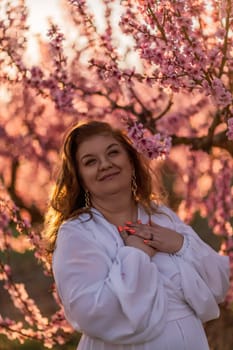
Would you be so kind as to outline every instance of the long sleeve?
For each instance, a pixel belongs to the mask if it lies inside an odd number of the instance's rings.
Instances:
[[[203,322],[219,317],[219,311],[218,304],[224,300],[227,291],[229,287],[229,258],[226,256],[222,256],[215,251],[208,245],[200,239],[200,238],[191,227],[182,222],[175,213],[168,211],[169,215],[172,215],[176,231],[180,233],[184,236],[184,241],[183,246],[180,251],[175,254],[176,260],[179,267],[182,279],[182,284],[186,300]]]
[[[156,266],[145,253],[135,248],[122,246],[118,248],[115,257],[111,258],[98,240],[94,240],[92,236],[76,219],[64,224],[59,231],[53,258],[53,268],[54,276],[59,295],[62,301],[67,319],[75,329],[80,330],[93,337],[119,344],[139,343],[156,337],[163,330],[166,320],[167,301],[160,275]]]

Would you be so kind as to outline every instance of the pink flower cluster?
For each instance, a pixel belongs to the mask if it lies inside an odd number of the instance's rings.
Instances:
[[[232,117],[228,119],[228,127],[227,136],[229,140],[233,140],[233,117]]]
[[[215,104],[219,107],[226,107],[232,104],[232,96],[231,92],[227,90],[222,81],[222,80],[216,77],[211,81],[211,85],[208,81],[203,81],[202,85],[206,94],[211,96],[214,104]]]
[[[0,262],[0,280],[2,281],[3,285],[10,297],[15,308],[22,314],[24,321],[19,322],[3,316],[0,313],[0,333],[6,335],[11,340],[17,339],[22,343],[27,339],[36,339],[43,342],[46,347],[51,348],[56,344],[64,344],[66,338],[65,333],[70,333],[71,329],[65,320],[64,313],[62,308],[49,319],[43,316],[35,302],[29,295],[24,284],[15,282],[11,266],[11,262],[8,254],[11,248],[8,237],[15,236],[16,232],[20,235],[28,234],[30,226],[25,220],[21,219],[19,210],[7,196],[4,186],[0,185],[1,194],[6,194],[0,198],[0,249],[1,253]],[[32,241],[36,243],[37,246],[42,244],[35,238],[36,234],[31,234]],[[45,253],[40,249],[37,250],[37,259],[42,260],[43,259],[40,253]],[[57,301],[58,299],[54,290],[54,295]],[[6,264],[6,255],[8,256]],[[61,333],[61,329],[63,329],[63,334]]]
[[[5,10],[5,19],[0,21],[0,40],[1,44],[0,48],[1,52],[0,67],[0,77],[2,82],[10,82],[23,81],[27,87],[31,87],[44,97],[48,96],[48,92],[56,107],[62,111],[71,113],[74,111],[73,104],[74,90],[73,85],[69,81],[67,73],[67,62],[66,57],[64,54],[62,45],[64,40],[64,36],[56,25],[52,25],[48,33],[50,40],[51,57],[53,61],[53,71],[47,78],[40,67],[34,67],[28,68],[23,61],[23,54],[25,50],[26,38],[25,32],[28,28],[26,20],[27,18],[27,9],[24,5],[24,1],[18,1],[18,5],[13,4],[13,2],[6,2],[4,12]],[[12,67],[12,73],[9,74],[9,70],[6,70],[6,66]]]
[[[121,20],[121,27],[126,34],[132,35],[135,41],[135,46],[144,62],[145,62],[145,68],[150,68],[151,76],[145,75],[146,81],[153,82],[158,82],[164,86],[168,86],[174,91],[191,91],[194,89],[203,90],[212,97],[215,104],[222,109],[233,103],[230,91],[230,80],[226,78],[231,66],[232,54],[231,49],[233,42],[233,38],[230,34],[231,16],[231,7],[227,6],[225,15],[228,19],[224,28],[218,8],[214,0],[211,1],[212,7],[207,7],[205,1],[176,1],[170,2],[163,0],[158,2],[150,1],[138,1],[138,7],[130,0],[122,2],[125,10]],[[212,21],[212,29],[210,30],[209,20]],[[227,82],[226,87],[223,82]]]
[[[8,82],[12,79],[17,80],[21,80],[25,75],[26,70],[23,61],[22,55],[25,49],[26,43],[26,39],[25,34],[28,29],[28,26],[26,21],[27,17],[27,9],[23,1],[5,2],[1,3],[1,9],[0,32],[0,75],[1,83]],[[13,68],[10,74],[8,69],[6,69],[6,65],[14,67],[14,66],[20,71],[20,75],[15,73]]]
[[[232,235],[228,237],[224,240],[221,246],[221,248],[220,253],[223,255],[228,255],[230,259],[230,287],[227,294],[226,299],[226,303],[229,305],[233,305],[233,235]]]
[[[19,208],[17,208],[7,195],[5,189],[1,183],[0,184],[0,189],[2,193],[0,199],[0,236],[7,235],[13,235],[13,230],[14,230],[12,226],[16,229],[19,234],[27,232],[30,227],[30,223],[25,221],[27,220],[22,220],[20,217]]]
[[[69,82],[67,71],[67,59],[64,54],[62,45],[64,40],[64,36],[56,25],[52,25],[48,32],[48,36],[50,40],[51,57],[53,58],[54,71],[48,79],[41,80],[39,87],[43,90],[47,88],[50,92],[51,97],[55,104],[56,108],[64,112],[72,113],[74,110],[73,106],[74,88],[73,84]],[[32,80],[38,82],[38,78],[42,78],[43,74],[40,68],[32,68],[31,72]]]
[[[232,236],[233,232],[230,221],[232,213],[233,203],[232,195],[231,190],[229,193],[229,189],[231,189],[232,173],[233,169],[231,160],[227,159],[223,159],[221,162],[221,168],[217,174],[213,173],[213,180],[214,180],[211,192],[206,200],[206,206],[208,211],[209,217],[209,223],[215,234],[220,235],[225,237]]]
[[[128,135],[130,139],[131,139],[136,150],[140,153],[141,153],[148,158],[151,159],[163,158],[168,155],[171,147],[171,137],[163,137],[158,133],[154,135],[149,135],[147,136],[145,135],[146,131],[141,123],[139,123],[139,124],[135,122],[128,126]]]

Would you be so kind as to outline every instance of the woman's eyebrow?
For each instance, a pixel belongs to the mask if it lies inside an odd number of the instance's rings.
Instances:
[[[119,146],[119,143],[113,143],[109,145],[106,149],[107,150],[113,146]]]

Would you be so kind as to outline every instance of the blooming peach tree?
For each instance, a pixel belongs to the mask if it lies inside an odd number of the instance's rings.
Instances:
[[[71,0],[64,3],[69,25],[76,34],[74,43],[67,39],[60,28],[54,23],[50,23],[47,41],[38,41],[40,62],[31,64],[27,57],[27,40],[30,29],[27,24],[27,8],[23,0],[8,1],[0,0],[1,11],[0,30],[0,146],[0,282],[23,317],[20,321],[12,319],[6,315],[0,315],[0,333],[23,342],[28,338],[37,339],[49,347],[64,343],[67,335],[72,331],[65,321],[62,307],[53,288],[52,294],[58,306],[56,312],[49,317],[43,315],[35,300],[30,296],[25,285],[14,280],[10,251],[26,252],[33,249],[36,261],[42,262],[45,274],[49,274],[49,267],[44,258],[44,252],[40,237],[42,222],[50,187],[53,181],[53,170],[56,164],[63,133],[67,126],[83,118],[107,120],[116,125],[126,128],[135,147],[149,158],[158,160],[168,157],[175,173],[172,185],[181,198],[178,209],[180,216],[189,223],[197,213],[208,221],[209,231],[221,238],[220,253],[230,255],[233,275],[232,209],[233,137],[233,5],[231,0],[157,1],[147,0],[99,1],[100,14],[95,14],[95,9],[83,0]],[[233,283],[227,296],[226,305],[231,307],[233,302]],[[98,25],[97,16],[102,17],[102,26]]]

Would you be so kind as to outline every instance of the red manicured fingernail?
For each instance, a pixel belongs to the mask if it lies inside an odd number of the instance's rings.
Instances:
[[[126,225],[131,225],[133,223],[130,221],[125,222]]]
[[[122,226],[117,226],[117,228],[120,233],[124,230]]]
[[[130,227],[128,226],[124,226],[123,229],[124,230],[130,233],[135,233],[136,231]]]
[[[147,240],[143,240],[144,243],[147,244],[150,242]]]
[[[128,229],[126,230],[132,234],[135,234],[136,232],[136,230],[132,229]]]

